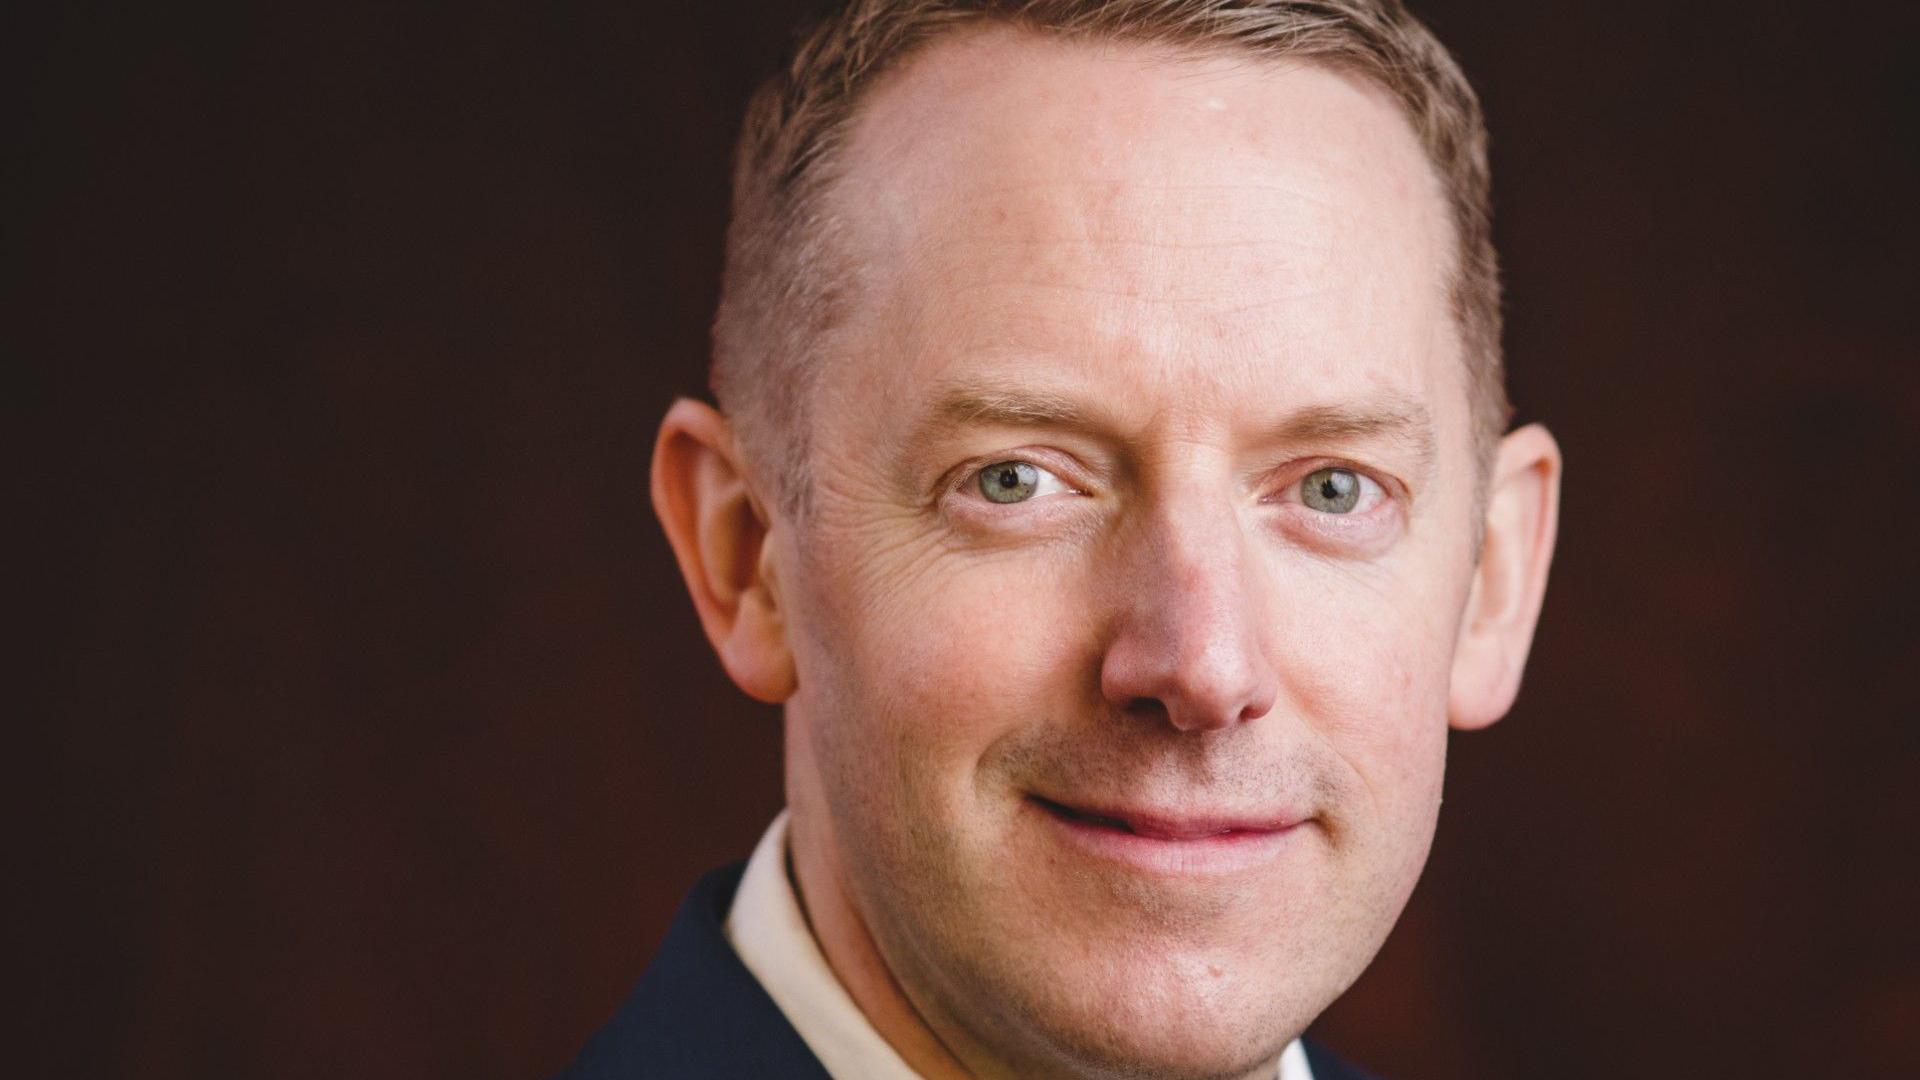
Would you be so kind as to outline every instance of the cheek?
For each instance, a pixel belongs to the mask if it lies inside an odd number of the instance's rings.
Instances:
[[[1362,809],[1367,816],[1400,821],[1402,829],[1412,828],[1409,820],[1437,808],[1446,747],[1446,721],[1452,637],[1444,606],[1414,590],[1384,588],[1375,582],[1329,594],[1325,610],[1295,613],[1282,633],[1280,676],[1287,695],[1281,707],[1295,710],[1369,794]],[[1341,612],[1338,618],[1326,616],[1327,609]]]
[[[960,561],[934,552],[921,567],[870,563],[825,585],[822,592],[848,599],[832,606],[814,605],[825,617],[806,635],[800,670],[802,692],[816,697],[812,713],[831,718],[838,755],[860,755],[869,765],[889,761],[899,784],[919,789],[905,794],[941,802],[965,796],[967,787],[986,778],[975,771],[998,740],[1085,708],[1085,695],[1098,689],[1088,658],[1089,610],[1069,561],[1018,554]]]

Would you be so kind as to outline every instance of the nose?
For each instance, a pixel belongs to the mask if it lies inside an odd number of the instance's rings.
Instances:
[[[1263,586],[1238,515],[1229,507],[1191,506],[1164,511],[1128,541],[1118,620],[1101,662],[1100,685],[1105,700],[1128,714],[1157,713],[1180,731],[1208,731],[1263,717],[1274,707],[1279,677],[1263,644],[1261,606]]]

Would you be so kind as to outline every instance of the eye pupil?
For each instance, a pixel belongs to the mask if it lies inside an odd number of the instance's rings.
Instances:
[[[1033,495],[1039,485],[1040,473],[1036,467],[1025,462],[1009,461],[988,466],[979,473],[978,485],[981,492],[990,500],[997,503],[1011,503],[1023,501]]]
[[[1328,468],[1314,471],[1302,482],[1302,499],[1309,507],[1325,513],[1342,514],[1351,512],[1360,500],[1361,488],[1359,477],[1351,470],[1340,468]]]

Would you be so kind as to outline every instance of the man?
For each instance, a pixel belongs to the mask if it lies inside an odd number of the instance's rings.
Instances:
[[[1475,101],[1449,56],[1395,1],[869,2],[829,16],[752,105],[741,147],[713,374],[721,409],[680,400],[662,424],[652,494],[714,649],[743,691],[784,707],[787,807],[748,864],[697,886],[637,993],[575,1063],[576,1076],[1254,1076],[1328,1080],[1354,1074],[1299,1035],[1372,959],[1424,865],[1438,809],[1447,731],[1490,725],[1512,704],[1544,590],[1556,521],[1559,451],[1538,426],[1506,432],[1482,130]]]

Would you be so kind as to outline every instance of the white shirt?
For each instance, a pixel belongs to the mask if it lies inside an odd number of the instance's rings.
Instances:
[[[750,859],[724,927],[726,935],[740,957],[834,1080],[921,1080],[869,1022],[832,971],[811,932],[787,872],[788,813],[784,810],[770,825]],[[1298,1038],[1286,1047],[1279,1060],[1276,1080],[1312,1080],[1304,1049]]]

